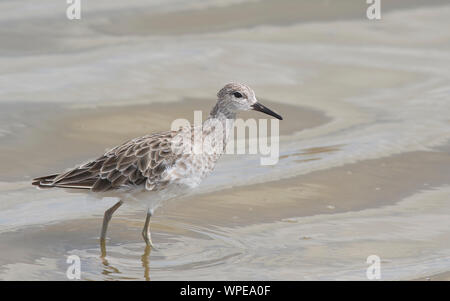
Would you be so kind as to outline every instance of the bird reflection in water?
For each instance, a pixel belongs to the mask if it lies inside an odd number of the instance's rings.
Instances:
[[[107,258],[106,245],[104,240],[100,240],[100,249],[101,253],[100,257],[103,265],[104,267],[102,271],[102,275],[108,276],[112,274],[121,274],[120,270],[114,267],[108,262]],[[144,278],[146,281],[150,281],[150,259],[149,261],[151,251],[151,247],[147,245],[145,248],[143,255],[141,257],[141,262],[142,266],[144,269]]]

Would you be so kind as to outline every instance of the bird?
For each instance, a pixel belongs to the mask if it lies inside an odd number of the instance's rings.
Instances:
[[[147,214],[142,232],[142,236],[147,246],[153,249],[154,245],[151,238],[150,225],[150,219],[161,202],[178,196],[198,186],[204,178],[212,172],[218,160],[224,152],[236,115],[240,111],[256,110],[282,120],[280,115],[263,105],[256,98],[255,93],[248,85],[233,82],[225,85],[217,94],[217,100],[208,117],[200,126],[182,126],[178,129],[151,134],[129,140],[107,151],[98,158],[79,165],[64,172],[32,179],[32,184],[40,189],[49,188],[60,188],[80,192],[86,192],[99,198],[108,197],[114,197],[119,200],[111,207],[104,212],[103,222],[100,237],[100,242],[104,248],[108,225],[115,211],[127,201],[144,201],[147,205]]]

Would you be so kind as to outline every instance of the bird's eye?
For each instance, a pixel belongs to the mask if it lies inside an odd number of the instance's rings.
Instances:
[[[233,93],[234,97],[238,98],[242,98],[242,94],[238,92],[235,92]]]

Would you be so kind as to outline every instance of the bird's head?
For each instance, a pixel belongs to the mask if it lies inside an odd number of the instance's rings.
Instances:
[[[246,85],[237,83],[228,83],[217,93],[219,106],[233,112],[242,111],[254,110],[259,111],[272,116],[282,121],[282,117],[257,101],[254,91]]]

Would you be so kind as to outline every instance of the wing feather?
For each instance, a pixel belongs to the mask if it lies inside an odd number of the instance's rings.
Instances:
[[[146,190],[157,190],[166,186],[168,182],[163,175],[165,171],[174,164],[177,157],[173,152],[171,148],[171,139],[180,131],[170,131],[132,139],[108,151],[102,156],[94,160],[63,173],[34,179],[32,184],[41,187],[49,188],[53,187],[68,188],[89,189],[95,192],[102,192],[145,184]]]

